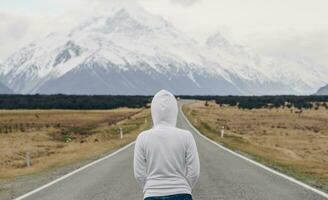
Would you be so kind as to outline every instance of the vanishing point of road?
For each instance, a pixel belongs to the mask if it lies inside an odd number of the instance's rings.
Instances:
[[[201,171],[200,178],[193,192],[195,200],[323,200],[328,198],[291,181],[243,159],[221,148],[197,134],[195,130],[188,123],[180,111],[178,118],[178,128],[187,129],[193,133],[196,141],[199,153],[201,166]],[[142,193],[135,180],[133,174],[133,151],[134,145],[131,145],[113,156],[107,158],[64,179],[48,186],[22,199],[31,200],[126,200],[129,199],[135,200],[142,199]]]

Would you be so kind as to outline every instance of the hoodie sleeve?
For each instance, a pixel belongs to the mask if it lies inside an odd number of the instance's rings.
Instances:
[[[134,175],[139,185],[140,185],[143,189],[146,181],[146,159],[144,149],[143,140],[142,135],[139,135],[136,141],[134,153]]]
[[[200,172],[200,166],[198,153],[196,144],[194,138],[190,132],[188,135],[187,145],[186,156],[186,177],[189,184],[192,189],[198,180]]]

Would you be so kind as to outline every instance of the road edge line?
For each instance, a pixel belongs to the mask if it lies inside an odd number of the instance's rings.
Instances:
[[[270,172],[283,178],[307,189],[328,199],[328,194],[320,190],[315,188],[296,179],[287,175],[277,171],[271,168],[244,156],[234,151],[229,149],[214,141],[209,138],[196,129],[187,118],[183,112],[182,108],[182,104],[180,107],[180,113],[181,111],[183,117],[190,127],[200,136],[204,139],[211,143],[228,152],[238,157],[255,165]]]
[[[50,182],[31,191],[27,193],[13,199],[14,200],[21,200],[30,196],[38,192],[55,184],[71,176],[88,168],[105,160],[116,155],[121,152],[127,149],[136,143],[134,141],[130,143],[112,153],[108,155],[98,159],[77,169]]]

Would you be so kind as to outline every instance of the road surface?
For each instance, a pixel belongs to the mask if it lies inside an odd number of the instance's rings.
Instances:
[[[198,148],[200,158],[201,168],[200,179],[193,191],[195,200],[322,200],[326,198],[286,179],[273,173],[244,160],[220,148],[201,137],[190,127],[181,113],[179,113],[178,122],[178,127],[190,130],[194,135]],[[27,200],[126,200],[131,199],[133,200],[142,199],[142,195],[141,190],[134,180],[132,163],[133,161],[133,152],[134,144],[114,156],[104,160],[48,187],[25,198]]]

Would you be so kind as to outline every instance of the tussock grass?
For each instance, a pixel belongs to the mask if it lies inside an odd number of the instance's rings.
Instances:
[[[141,131],[151,126],[150,113],[148,109],[131,109],[124,108],[112,110],[90,110],[86,111],[68,110],[0,110],[0,179],[7,179],[51,169],[98,156],[114,150],[127,144],[133,141]],[[32,161],[32,167],[26,167],[25,157],[27,152],[29,153]],[[123,127],[124,137],[123,141],[120,138],[119,129]],[[145,118],[148,118],[148,124],[145,123]]]
[[[184,111],[194,126],[211,139],[215,140],[232,149],[247,154],[256,160],[311,184],[328,191],[328,111],[324,108],[306,110],[301,114],[296,114],[289,108],[245,110],[230,106],[220,106],[212,102],[205,106],[205,102],[198,101],[183,107]],[[221,126],[225,126],[225,138],[220,138]]]

